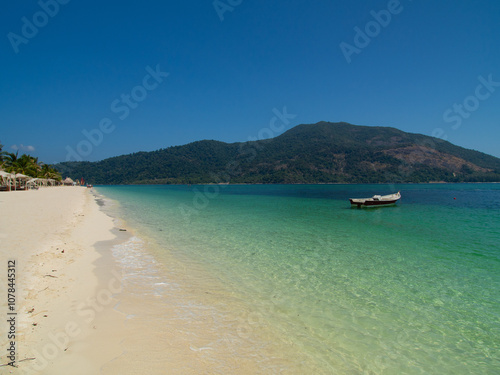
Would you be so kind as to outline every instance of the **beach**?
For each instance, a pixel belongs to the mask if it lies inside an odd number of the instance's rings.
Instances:
[[[128,362],[136,369],[134,360],[146,355],[145,364],[171,369],[171,373],[197,373],[182,369],[182,364],[198,365],[199,373],[324,374],[385,373],[496,374],[498,367],[498,320],[499,281],[497,264],[498,254],[499,191],[497,184],[403,184],[397,185],[265,185],[189,186],[156,185],[146,186],[99,186],[94,190],[105,197],[105,211],[110,200],[117,201],[116,216],[126,221],[136,235],[114,250],[123,270],[124,287],[130,306],[120,305],[134,319],[126,319],[138,329],[128,334],[124,347],[138,358],[120,358],[120,363]],[[374,191],[384,194],[401,190],[402,200],[397,206],[370,210],[351,208],[348,198],[355,196],[372,196]]]
[[[12,340],[15,366],[0,366],[0,373],[25,374],[260,374],[401,373],[414,374],[437,371],[444,374],[496,373],[498,358],[497,324],[498,272],[492,259],[497,259],[498,220],[498,185],[402,185],[403,204],[374,211],[349,208],[348,196],[365,196],[379,185],[227,186],[203,206],[196,205],[200,187],[160,186],[57,187],[0,194],[0,243],[2,267],[1,310],[4,319],[0,331],[1,365],[9,364]],[[14,287],[14,299],[6,293]],[[7,339],[12,331],[16,339]]]
[[[37,190],[3,193],[0,197],[1,216],[0,223],[1,258],[5,268],[8,262],[15,265],[15,302],[11,311],[16,313],[15,339],[9,340],[5,334],[1,337],[2,348],[9,347],[14,341],[17,369],[10,366],[4,368],[12,373],[31,374],[68,374],[68,365],[75,369],[71,373],[97,373],[100,365],[118,354],[118,343],[110,332],[117,332],[124,319],[113,307],[112,295],[120,291],[120,280],[116,277],[113,284],[108,276],[109,287],[98,276],[98,268],[104,266],[97,261],[102,258],[94,244],[115,238],[111,232],[114,220],[101,212],[93,197],[87,189],[79,187],[54,187]],[[2,293],[2,312],[7,313],[7,295]],[[2,355],[2,364],[13,362]],[[95,294],[100,290],[108,290],[101,295]],[[4,273],[2,280],[7,280]],[[100,343],[97,347],[91,344]]]
[[[2,312],[6,318],[15,318],[14,339],[8,338],[9,323],[4,320],[0,344],[3,350],[14,344],[15,361],[1,354],[1,373],[24,374],[160,374],[166,371],[173,374],[232,373],[236,371],[243,374],[259,373],[259,362],[267,360],[253,350],[253,341],[237,332],[238,314],[233,311],[225,313],[225,320],[231,320],[233,326],[229,331],[221,329],[217,321],[220,316],[211,304],[221,290],[206,283],[201,292],[180,272],[175,280],[148,254],[134,250],[135,245],[143,240],[134,236],[131,229],[124,230],[125,223],[104,213],[99,206],[102,201],[92,190],[81,187],[53,187],[36,190],[2,193],[0,197],[2,216],[0,220],[1,257],[4,271],[2,279],[7,284],[6,269],[9,262],[15,265],[15,300],[10,311],[6,289],[1,289]],[[129,258],[135,259],[132,264],[126,265]],[[158,298],[160,292],[164,298]]]

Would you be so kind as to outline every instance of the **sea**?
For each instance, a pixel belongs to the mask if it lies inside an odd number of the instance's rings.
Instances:
[[[125,243],[114,246],[113,255],[123,267],[125,278],[146,290],[144,297],[152,296],[178,308],[184,335],[199,340],[190,344],[191,350],[203,353],[219,373],[245,373],[228,367],[223,352],[246,363],[254,362],[258,374],[500,374],[500,183],[463,184],[285,185],[178,185],[96,186],[94,190],[110,215],[120,217],[133,234]],[[394,193],[401,190],[402,199],[396,206],[364,209],[351,208],[348,199]],[[201,341],[204,332],[210,332],[210,339]],[[213,327],[200,329],[200,322]]]

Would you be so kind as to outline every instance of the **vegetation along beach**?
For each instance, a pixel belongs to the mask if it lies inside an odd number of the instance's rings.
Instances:
[[[4,4],[1,20],[0,158],[0,374],[29,375],[239,374],[338,375],[496,375],[500,373],[500,83],[500,2],[492,1],[445,0],[435,3],[408,0],[316,1],[219,0],[202,2],[36,0]]]

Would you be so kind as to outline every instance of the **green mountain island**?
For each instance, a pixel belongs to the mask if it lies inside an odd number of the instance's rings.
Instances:
[[[440,139],[419,134],[408,133],[391,127],[360,126],[343,123],[320,122],[315,124],[299,125],[274,138],[247,142],[227,143],[211,140],[198,141],[182,146],[175,146],[150,152],[141,152],[109,158],[98,162],[64,162],[54,166],[62,175],[77,179],[82,177],[90,184],[187,184],[220,183],[362,183],[429,182],[500,182],[500,159],[480,152],[463,148]]]

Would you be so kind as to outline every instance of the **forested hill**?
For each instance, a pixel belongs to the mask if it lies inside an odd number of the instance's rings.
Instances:
[[[500,159],[483,153],[463,148],[439,139],[419,134],[407,133],[394,128],[359,126],[343,123],[320,122],[315,124],[299,125],[272,139],[231,144],[210,140],[200,141],[181,146],[176,146],[151,152],[140,152],[111,158],[96,162],[65,162],[54,166],[64,175],[76,179],[83,177],[89,184],[181,184],[216,183],[364,183],[387,182],[430,182],[435,181],[458,182],[487,182],[500,181]]]

